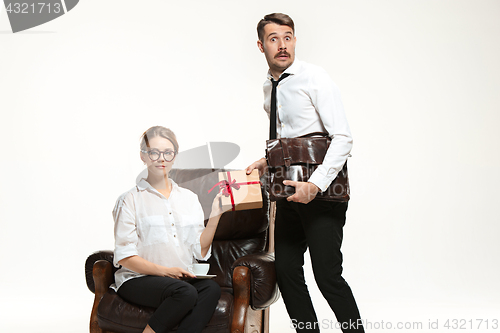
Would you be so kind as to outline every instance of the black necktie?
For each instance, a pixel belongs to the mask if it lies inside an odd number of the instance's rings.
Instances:
[[[271,103],[270,125],[270,132],[269,136],[270,140],[275,139],[276,139],[276,135],[277,111],[277,107],[276,90],[279,83],[279,82],[291,74],[285,73],[283,73],[280,78],[276,82],[272,77],[271,82],[272,82]]]

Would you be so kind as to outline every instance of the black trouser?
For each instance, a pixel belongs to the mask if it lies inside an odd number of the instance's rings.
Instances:
[[[150,276],[146,276],[131,279],[123,283],[118,290],[118,294],[125,300],[139,305],[153,307],[157,309],[149,321],[149,326],[157,333],[164,333],[168,332],[178,325],[177,333],[185,332],[188,333],[201,332],[211,318],[216,307],[221,294],[220,287],[215,281],[211,280],[192,279],[186,281],[168,277]]]
[[[322,294],[328,302],[344,332],[364,332],[362,325],[357,326],[361,321],[358,309],[350,287],[341,275],[342,271],[342,254],[340,250],[343,237],[343,229],[347,207],[347,203],[342,203],[314,200],[307,204],[292,202],[283,199],[277,201],[275,235],[275,262],[279,287],[290,318],[297,332],[319,332],[322,323],[318,322],[305,281],[303,268],[305,251],[309,247],[314,277]]]

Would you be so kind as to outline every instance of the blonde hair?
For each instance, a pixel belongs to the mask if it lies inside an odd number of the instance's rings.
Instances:
[[[155,137],[159,136],[164,138],[168,140],[173,144],[175,153],[178,153],[179,149],[179,145],[176,138],[175,134],[169,129],[162,126],[155,126],[150,128],[143,133],[141,137],[140,150],[146,150],[149,146],[149,140]]]

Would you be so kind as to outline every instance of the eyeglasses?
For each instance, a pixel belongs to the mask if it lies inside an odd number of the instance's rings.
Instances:
[[[145,151],[147,150],[141,150],[142,153],[147,153],[149,157],[152,161],[156,161],[160,158],[161,154],[163,154],[164,160],[168,162],[171,162],[175,157],[177,153],[176,151],[169,150],[161,151],[153,149],[154,150]]]

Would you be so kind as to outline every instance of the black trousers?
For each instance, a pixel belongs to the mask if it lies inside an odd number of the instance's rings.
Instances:
[[[193,333],[201,332],[206,325],[210,320],[216,307],[221,294],[220,287],[215,281],[208,279],[201,279],[181,280],[168,277],[150,276],[143,276],[145,277],[133,278],[123,283],[118,290],[118,294],[127,301],[135,304],[157,308],[150,320],[148,324],[156,333],[164,333],[168,332],[178,325],[177,332]]]
[[[282,199],[277,202],[275,229],[275,261],[278,283],[282,296],[293,326],[297,332],[319,332],[322,324],[317,319],[305,280],[303,268],[305,250],[309,248],[314,276],[319,289],[333,311],[343,332],[364,332],[356,302],[349,286],[342,276],[342,257],[341,248],[347,203],[342,203],[314,200],[307,204],[292,202]]]

